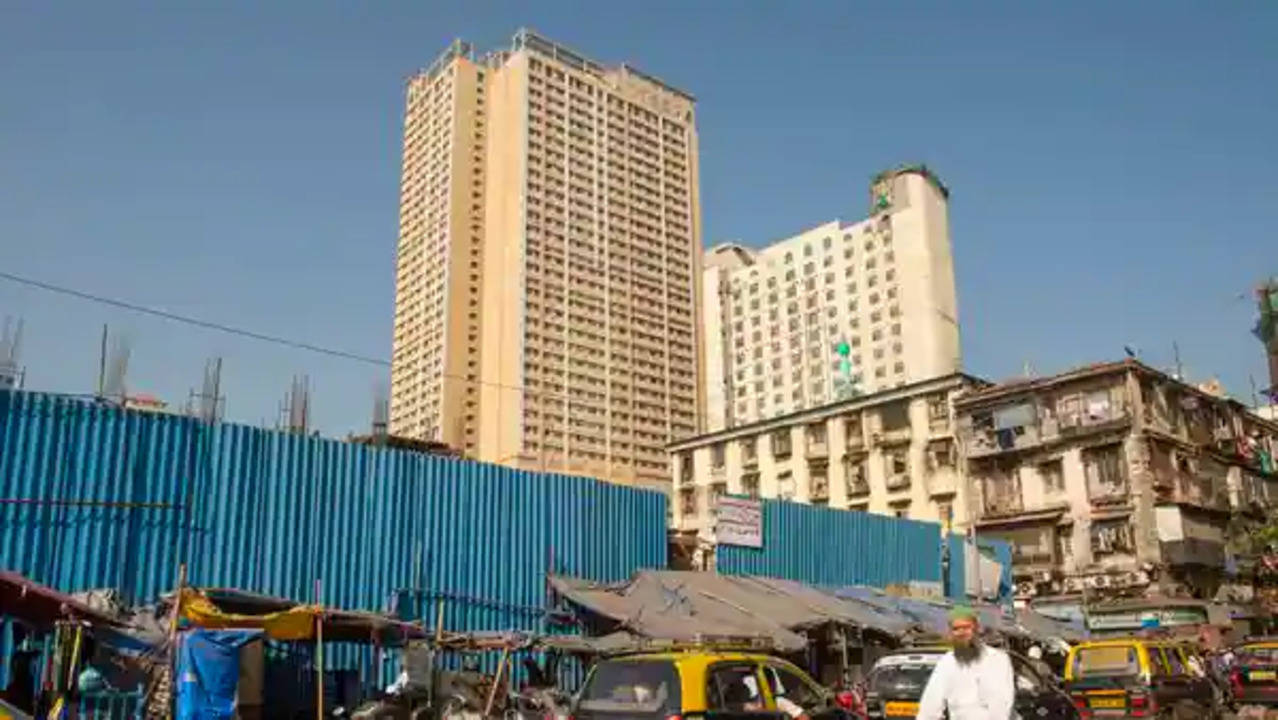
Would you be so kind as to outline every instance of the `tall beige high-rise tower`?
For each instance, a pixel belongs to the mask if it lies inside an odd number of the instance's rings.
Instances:
[[[629,66],[606,67],[523,29],[508,49],[477,58],[468,44],[457,42],[407,86],[392,376],[391,431],[397,435],[443,441],[480,460],[541,470],[587,474],[617,482],[665,487],[669,480],[665,443],[695,434],[699,429],[698,291],[701,247],[694,98]]]

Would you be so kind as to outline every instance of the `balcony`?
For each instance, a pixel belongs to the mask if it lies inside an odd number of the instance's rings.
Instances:
[[[986,482],[983,506],[983,514],[989,516],[1005,516],[1018,514],[1024,512],[1024,506],[1020,490],[1019,484]]]
[[[806,455],[809,459],[828,458],[828,444],[824,439],[820,440],[808,439],[806,446]]]
[[[885,482],[888,492],[895,492],[910,489],[911,482],[909,473],[894,473],[888,475]]]
[[[951,471],[936,472],[929,475],[927,479],[927,486],[929,495],[936,497],[948,496],[957,494],[958,486],[958,481],[955,473]]]

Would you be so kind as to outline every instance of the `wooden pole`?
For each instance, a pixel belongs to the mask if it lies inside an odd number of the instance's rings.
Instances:
[[[316,713],[317,720],[324,720],[324,666],[323,625],[322,584],[320,579],[315,580],[315,599],[317,608],[316,621],[316,679],[317,685],[316,692],[317,704]]]
[[[178,659],[177,642],[178,628],[183,605],[183,600],[187,578],[187,565],[183,562],[178,565],[177,581],[168,629],[168,636],[169,660],[167,669],[169,698],[165,704],[165,717],[172,717],[176,685],[176,664]]]
[[[444,629],[445,607],[443,598],[440,598],[437,603],[437,611],[435,635],[435,642],[437,647],[442,640]]]
[[[490,687],[483,716],[485,718],[490,718],[498,687],[500,686],[510,652],[510,646],[508,645],[503,649],[499,664],[492,686]]]

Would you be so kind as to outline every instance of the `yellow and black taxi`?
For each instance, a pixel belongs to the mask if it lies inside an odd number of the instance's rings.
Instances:
[[[670,652],[624,655],[602,659],[593,665],[573,705],[573,720],[685,720],[727,718],[746,718],[788,720],[803,716],[813,720],[840,720],[851,717],[830,692],[820,686],[798,667],[784,660],[761,653],[706,650],[686,650]]]
[[[1220,700],[1201,660],[1191,646],[1178,641],[1131,637],[1082,642],[1071,649],[1066,661],[1065,687],[1083,717],[1160,717],[1175,714],[1200,717],[1216,717],[1221,709]]]
[[[932,672],[950,647],[940,645],[900,649],[881,657],[874,665],[866,677],[865,707],[868,718],[872,720],[887,720],[897,718],[913,718],[918,714],[920,700]],[[1075,706],[1052,678],[1041,674],[1028,659],[1010,651],[1016,687],[1015,709],[1022,718],[1044,718],[1048,720],[1072,720],[1078,716]]]
[[[1278,705],[1278,638],[1252,639],[1232,649],[1234,660],[1229,679],[1234,699],[1238,704],[1253,705]]]

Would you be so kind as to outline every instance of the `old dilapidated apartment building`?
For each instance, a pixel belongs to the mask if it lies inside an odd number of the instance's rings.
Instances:
[[[673,483],[672,528],[693,543],[714,544],[718,500],[727,495],[772,499],[949,524],[957,531],[964,531],[969,511],[954,432],[952,401],[959,394],[989,383],[957,373],[839,401],[678,441],[670,446]]]
[[[1015,381],[969,392],[955,403],[960,445],[970,485],[972,524],[978,533],[1002,538],[1011,542],[1019,599],[1151,595],[1210,597],[1217,593],[1234,561],[1230,545],[1278,499],[1274,454],[1278,449],[1278,424],[1249,413],[1241,403],[1201,390],[1135,360],[1086,366],[1056,376]]]

